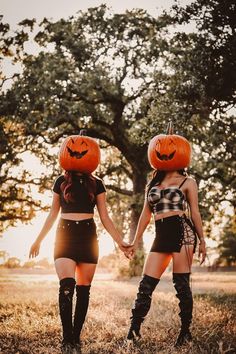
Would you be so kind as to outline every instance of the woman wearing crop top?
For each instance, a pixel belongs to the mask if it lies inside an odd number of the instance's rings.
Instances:
[[[143,276],[140,282],[137,296],[132,311],[131,324],[127,338],[132,340],[140,336],[140,327],[151,306],[151,300],[152,294],[159,281],[161,276],[167,267],[172,258],[173,264],[173,281],[179,301],[181,325],[181,329],[175,344],[177,347],[192,339],[191,333],[189,328],[191,323],[193,303],[192,294],[189,282],[192,261],[196,246],[197,236],[200,240],[199,249],[199,258],[201,254],[201,263],[205,261],[206,251],[201,218],[198,207],[198,192],[197,185],[194,179],[187,177],[183,169],[179,171],[155,171],[153,178],[147,186],[145,202],[138,224],[132,250],[128,250],[132,256],[137,248],[142,235],[150,221],[152,213],[154,214],[156,235],[152,246],[144,267]],[[187,217],[185,213],[188,205],[191,212],[191,219]]]
[[[90,174],[81,174],[77,172],[65,172],[65,174],[58,177],[55,182],[53,188],[53,199],[51,209],[43,227],[36,240],[30,250],[30,257],[38,256],[41,242],[47,234],[55,221],[61,208],[61,216],[57,227],[54,253],[55,267],[60,281],[59,296],[59,305],[63,334],[62,348],[64,352],[72,352],[73,346],[80,347],[80,335],[87,312],[89,301],[90,286],[94,275],[98,258],[98,243],[95,223],[93,217],[96,204],[101,221],[105,228],[117,243],[122,251],[126,250],[128,245],[122,240],[122,237],[115,227],[108,214],[105,199],[105,188],[102,180]],[[73,324],[72,321],[72,304],[74,289],[76,287],[76,303]]]

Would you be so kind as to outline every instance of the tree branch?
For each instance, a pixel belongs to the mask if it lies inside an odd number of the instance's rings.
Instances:
[[[6,78],[2,79],[2,84],[1,82],[0,88],[2,88],[5,82],[9,80],[13,80],[14,78],[19,76],[20,75],[15,73],[13,76]]]
[[[133,194],[133,192],[128,190],[123,189],[113,185],[107,185],[106,183],[106,188],[114,191],[118,193],[123,195],[132,196]]]

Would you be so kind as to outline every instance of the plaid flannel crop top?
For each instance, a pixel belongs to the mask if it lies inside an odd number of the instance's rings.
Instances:
[[[186,207],[186,200],[184,195],[181,189],[180,190],[181,187],[187,179],[186,177],[182,183],[181,183],[179,187],[173,186],[163,189],[159,189],[158,186],[154,186],[149,190],[147,198],[149,204],[153,213],[155,213],[159,214],[171,211],[185,211]]]

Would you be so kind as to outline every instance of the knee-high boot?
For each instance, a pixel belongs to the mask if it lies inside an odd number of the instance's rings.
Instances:
[[[159,281],[159,279],[147,275],[143,275],[143,277],[139,284],[139,287],[136,299],[134,303],[134,305],[132,309],[131,324],[127,337],[127,339],[133,339],[136,337],[140,337],[140,327],[151,306],[152,294],[155,289],[155,288]]]
[[[179,300],[179,306],[180,310],[179,314],[181,321],[181,329],[176,342],[174,346],[181,346],[184,342],[192,340],[192,336],[189,327],[190,329],[191,319],[192,321],[193,302],[192,293],[189,285],[190,273],[173,273],[173,282],[177,293],[176,296]]]
[[[89,302],[90,291],[91,285],[76,285],[76,294],[77,294],[75,311],[74,318],[74,342],[78,344],[80,344],[80,335],[86,316],[88,308]]]
[[[59,307],[63,333],[63,339],[62,343],[65,344],[72,344],[73,342],[73,337],[72,316],[72,312],[73,298],[75,283],[76,283],[74,278],[65,278],[60,280],[59,297]]]

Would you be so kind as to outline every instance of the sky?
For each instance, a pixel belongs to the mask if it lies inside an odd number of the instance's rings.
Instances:
[[[39,22],[45,17],[56,20],[74,15],[80,10],[85,10],[91,7],[95,7],[106,3],[114,12],[119,13],[124,12],[128,9],[136,8],[140,8],[144,9],[153,16],[157,16],[165,9],[169,9],[173,4],[175,0],[131,0],[127,1],[119,0],[120,1],[110,0],[105,1],[97,0],[44,0],[37,1],[35,0],[0,0],[0,12],[3,16],[3,22],[9,23],[12,29],[16,29],[19,22],[26,18],[35,18]],[[16,227],[8,229],[0,240],[0,250],[6,250],[10,256],[18,257],[24,262],[28,260],[28,254],[30,246],[38,234],[47,215],[46,213],[40,212],[34,220],[28,225],[24,225],[19,222]],[[56,223],[42,244],[39,259],[46,257],[52,261],[53,257],[53,248]],[[111,238],[105,233],[100,236],[100,257],[110,253],[114,248],[114,244]],[[28,156],[26,160],[26,165],[33,166],[36,172],[38,168],[38,162],[32,159]],[[145,234],[144,237],[145,245],[147,249],[151,246],[152,239],[151,235]],[[11,67],[10,63],[6,62],[4,65],[5,70],[10,73],[16,69]],[[183,5],[191,1],[183,0],[179,2]],[[30,51],[30,43],[28,48]]]
[[[75,15],[78,10],[85,10],[89,8],[98,6],[102,4],[106,4],[114,10],[114,12],[123,12],[127,9],[138,8],[144,9],[154,16],[158,15],[164,8],[167,9],[174,3],[174,0],[123,0],[107,0],[103,1],[99,0],[42,0],[38,1],[34,0],[0,0],[0,4],[1,12],[4,16],[3,20],[14,25],[25,18],[30,18],[43,19],[44,17],[51,18],[56,20],[60,18],[66,18],[72,15]],[[186,0],[180,0],[181,5],[184,5],[190,2]]]

